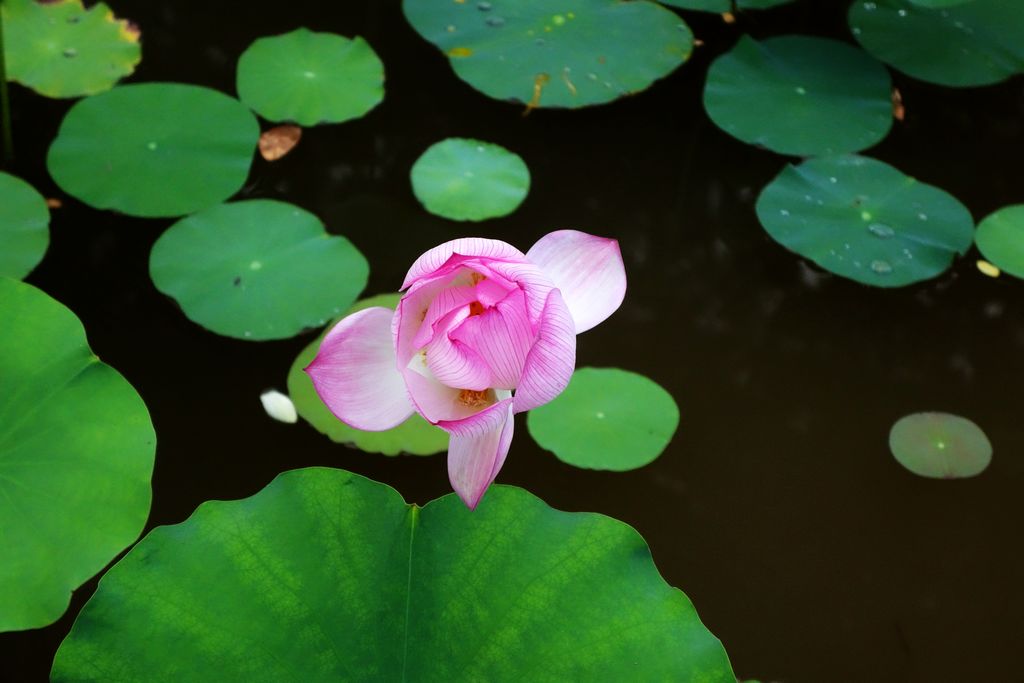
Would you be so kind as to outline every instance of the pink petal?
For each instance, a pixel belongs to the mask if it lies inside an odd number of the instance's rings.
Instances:
[[[433,338],[435,334],[435,323],[454,310],[468,305],[472,302],[477,300],[476,288],[472,286],[459,286],[442,289],[430,303],[422,323],[412,341],[412,348],[420,349],[427,345]]]
[[[490,383],[486,386],[502,389],[514,389],[519,383],[527,356],[535,337],[527,311],[524,292],[517,289],[495,305],[479,314],[465,319],[449,336],[477,354],[491,371]]]
[[[568,384],[575,366],[576,344],[576,333],[572,317],[559,291],[555,289],[551,291],[544,308],[542,320],[535,343],[526,359],[522,377],[515,394],[514,401],[515,413],[524,412],[549,402],[562,392]]]
[[[498,275],[516,283],[517,286],[525,292],[527,305],[531,320],[535,327],[539,325],[542,313],[549,293],[555,286],[551,280],[537,265],[527,262],[496,262],[488,264],[489,268]]]
[[[440,268],[455,254],[466,256],[476,256],[499,259],[523,260],[524,256],[522,252],[507,243],[502,241],[482,238],[461,238],[444,243],[427,251],[416,260],[410,269],[401,288],[404,290],[420,278],[429,275]]]
[[[409,417],[413,410],[408,397],[403,379],[397,369],[391,330],[392,310],[381,307],[371,307],[350,315],[334,326],[322,341],[317,356],[305,370],[311,378],[318,394],[331,411],[345,423],[358,429],[373,431],[382,431],[396,426]]]
[[[626,292],[626,274],[617,240],[603,238],[572,230],[560,230],[545,235],[528,251],[527,258],[542,269],[561,292],[574,320],[577,334],[592,328],[607,318],[620,306]]]
[[[467,419],[460,421],[457,431],[449,429],[449,425],[442,424],[451,434],[448,456],[449,477],[453,488],[470,510],[475,509],[487,489],[494,480],[504,462],[510,446],[514,429],[514,422],[511,399],[505,399]]]
[[[435,379],[443,384],[453,388],[480,391],[486,390],[492,386],[492,374],[488,364],[477,351],[457,339],[452,338],[450,332],[470,316],[469,306],[465,306],[450,312],[438,321],[435,325],[436,334],[425,350],[427,367]]]

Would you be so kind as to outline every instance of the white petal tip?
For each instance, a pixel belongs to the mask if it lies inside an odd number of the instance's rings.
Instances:
[[[292,424],[298,422],[298,417],[296,409],[291,399],[286,395],[276,390],[268,390],[260,395],[260,399],[266,414],[275,420],[285,423]]]

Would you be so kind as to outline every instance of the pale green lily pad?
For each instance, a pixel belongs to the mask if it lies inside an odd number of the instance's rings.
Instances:
[[[742,10],[751,9],[757,10],[762,9],[768,9],[794,1],[792,0],[736,0],[735,5],[732,0],[658,0],[662,4],[690,10],[720,13],[730,12],[734,9]]]
[[[405,16],[419,34],[449,56],[455,73],[477,90],[492,98],[528,104],[532,107],[579,107],[600,104],[643,90],[678,67],[689,58],[694,43],[691,31],[674,12],[647,0],[566,0],[555,5],[547,0],[503,0],[455,2],[448,0],[403,0]]]
[[[524,200],[529,190],[530,176],[528,168],[519,156],[496,144],[471,139],[449,138],[431,146],[417,159],[411,170],[411,180],[414,193],[427,210],[436,215],[455,220],[479,221],[511,214]]]
[[[757,216],[769,235],[779,243],[831,272],[865,284],[882,287],[898,287],[935,277],[947,269],[957,254],[964,255],[973,241],[973,219],[965,207],[946,192],[917,180],[880,161],[855,155],[811,159],[797,166],[789,165],[761,192],[756,205]]]
[[[973,422],[960,416],[937,412],[924,412],[908,415],[898,420],[892,427],[889,437],[890,448],[896,460],[907,469],[917,475],[932,478],[963,478],[975,476],[987,468],[992,458],[992,447],[985,433]]]
[[[145,404],[120,373],[100,361],[90,350],[81,323],[71,311],[33,286],[0,276],[0,527],[3,551],[0,563],[0,632],[43,627],[57,620],[67,608],[72,591],[98,572],[142,532],[150,508],[155,436]]]
[[[656,383],[642,375],[614,368],[580,368],[575,371],[566,390],[551,402],[529,412],[527,422],[529,432],[542,447],[554,453],[561,460],[578,467],[607,470],[624,471],[639,468],[651,462],[661,454],[673,437],[679,422],[678,407],[670,394]]]
[[[384,66],[372,48],[360,37],[350,39],[336,34],[315,32],[302,28],[282,35],[257,39],[242,54],[238,62],[237,89],[241,100],[265,119],[276,122],[292,121],[303,126],[311,126],[321,123],[338,123],[363,116],[381,102],[384,96]]]
[[[120,87],[80,101],[69,110],[50,149],[47,164],[52,178],[68,193],[95,208],[110,209],[141,217],[170,217],[190,213],[218,203],[237,192],[246,181],[260,131],[255,117],[243,104],[217,91],[192,85],[164,83],[147,83]]]
[[[370,269],[364,257],[345,237],[328,235],[319,219],[311,213],[287,203],[270,200],[247,200],[215,206],[178,221],[157,240],[150,255],[150,274],[157,289],[176,300],[190,319],[217,334],[254,341],[286,338],[325,324],[352,303],[365,286]]]
[[[906,74],[925,81],[955,87],[981,86],[998,82],[1024,71],[1024,15],[1019,0],[976,0],[942,8],[930,9],[906,0],[856,0],[850,7],[848,18],[853,35],[869,53]]]
[[[131,74],[141,59],[138,30],[125,20],[117,19],[106,4],[100,2],[86,9],[80,0],[59,0],[43,3],[32,0],[4,0],[0,5],[3,21],[6,64],[8,78],[24,85],[47,97],[68,98],[94,94],[110,89],[122,78]]]
[[[317,394],[310,378],[303,370],[316,356],[325,331],[320,337],[303,349],[290,368],[287,379],[288,392],[299,415],[316,429],[337,443],[350,444],[364,452],[379,453],[391,456],[403,453],[415,455],[430,455],[447,450],[449,437],[443,430],[429,423],[417,413],[395,428],[380,432],[363,431],[350,427],[333,415]],[[398,293],[378,295],[361,300],[345,313],[346,316],[369,307],[380,306],[394,309],[401,297]]]
[[[704,91],[704,106],[710,118],[717,126],[740,140],[784,154],[807,156],[858,151],[876,144],[886,136],[892,126],[891,79],[885,67],[855,47],[838,41],[808,36],[791,35],[770,38],[760,43],[744,35],[731,51],[719,57],[710,67]]]
[[[28,275],[41,260],[46,251],[49,241],[49,212],[44,198],[29,184],[14,176],[0,172],[0,277],[5,276],[20,279]]]
[[[736,683],[721,643],[702,625],[689,599],[659,576],[646,543],[631,527],[599,514],[558,512],[522,489],[495,485],[474,512],[452,493],[421,508],[409,505],[391,488],[340,470],[313,468],[283,473],[257,495],[240,501],[203,503],[185,523],[155,529],[105,575],[56,655],[51,681],[66,681],[326,681],[531,681],[691,681]]]
[[[979,250],[987,260],[1002,270],[1019,278],[1024,278],[1024,204],[1003,208],[989,215],[979,223],[974,239]]]
[[[922,7],[935,9],[955,6],[975,1],[976,0],[910,0],[912,3]]]

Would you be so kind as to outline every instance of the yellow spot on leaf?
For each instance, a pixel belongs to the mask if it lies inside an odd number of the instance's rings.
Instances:
[[[449,57],[460,58],[470,57],[473,53],[473,49],[466,47],[455,47],[448,50],[447,54]]]
[[[550,80],[550,76],[546,73],[540,73],[535,76],[533,87],[533,94],[531,99],[528,103],[523,115],[528,115],[530,111],[531,111],[539,106],[542,93],[544,87]]]
[[[577,96],[577,92],[576,88],[570,79],[570,67],[564,67],[562,74],[562,79],[565,84],[567,88],[573,96]]]

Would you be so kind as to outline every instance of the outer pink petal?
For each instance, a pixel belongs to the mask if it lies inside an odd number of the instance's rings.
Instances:
[[[432,341],[426,348],[426,364],[432,374],[439,382],[450,387],[478,391],[486,390],[492,386],[492,374],[488,364],[475,350],[450,335],[450,331],[469,317],[468,306],[451,312],[439,320],[435,326],[436,332]]]
[[[448,336],[475,351],[491,372],[489,387],[500,389],[514,389],[519,383],[527,356],[535,337],[526,307],[525,296],[523,290],[516,290],[494,306],[475,316],[467,318]]]
[[[536,342],[527,357],[522,377],[514,397],[514,408],[516,413],[523,412],[547,403],[561,393],[568,384],[575,366],[576,344],[576,333],[573,320],[568,308],[562,298],[559,289],[551,290],[544,308],[543,315]]]
[[[457,431],[450,429],[451,425],[442,424],[451,434],[448,456],[449,477],[453,488],[467,506],[474,510],[489,486],[493,482],[505,460],[511,443],[514,427],[511,399],[506,399],[467,419],[459,421]]]
[[[405,289],[418,279],[434,272],[446,263],[454,254],[502,259],[521,260],[525,257],[523,253],[506,242],[483,238],[461,238],[447,242],[427,251],[416,260],[408,272],[401,289]]]
[[[403,379],[397,369],[391,331],[392,310],[381,307],[371,307],[350,315],[334,326],[322,341],[317,356],[305,370],[309,374],[320,397],[332,412],[345,423],[362,430],[380,431],[392,428],[407,419],[413,410],[408,398]]]
[[[626,274],[617,240],[598,237],[574,230],[560,230],[545,235],[527,252],[527,258],[542,269],[561,292],[574,320],[577,333],[591,329],[611,315],[620,305],[626,292]]]

